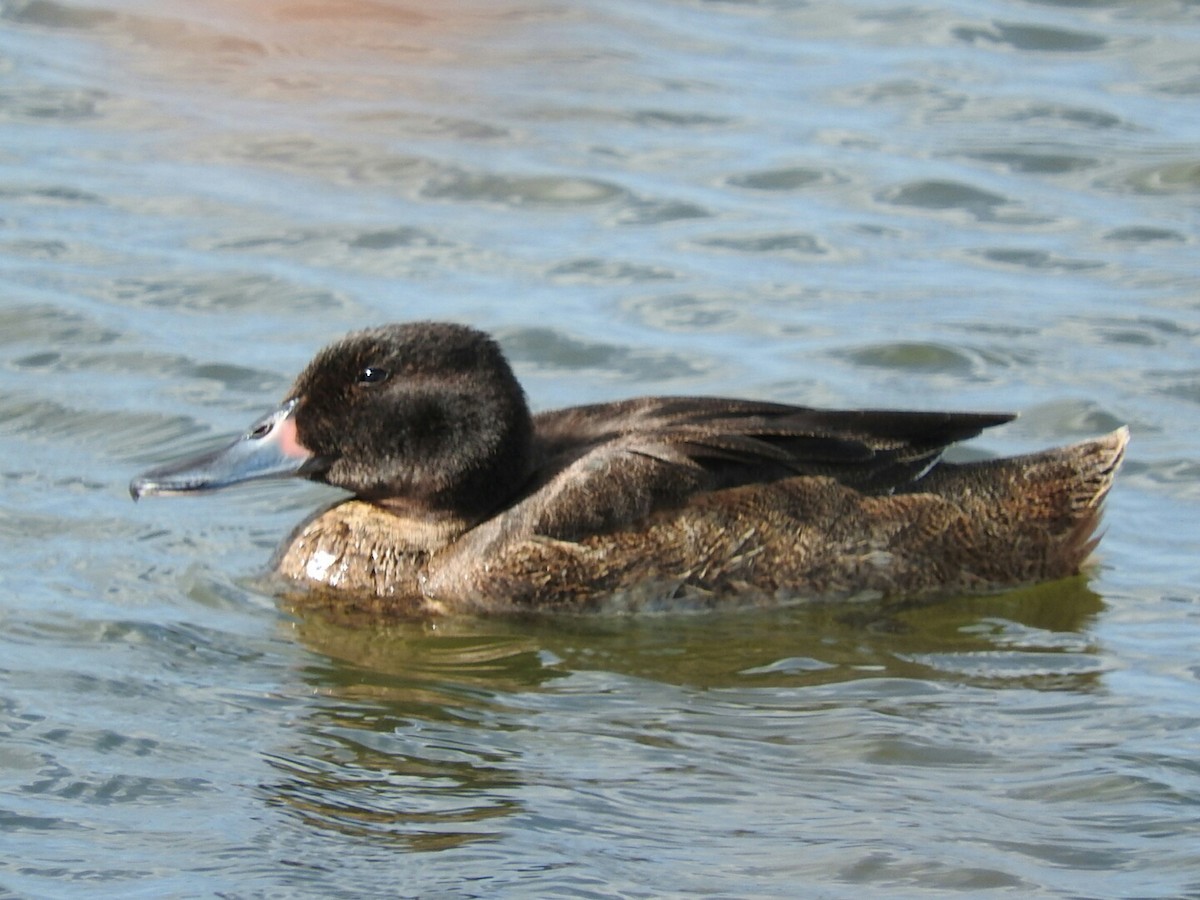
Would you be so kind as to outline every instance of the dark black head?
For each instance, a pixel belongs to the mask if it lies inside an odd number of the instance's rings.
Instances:
[[[352,334],[321,350],[296,380],[283,405],[257,422],[228,447],[200,457],[161,466],[134,479],[130,487],[133,495],[189,493],[217,489],[247,480],[298,475],[341,487],[364,499],[402,509],[410,514],[478,519],[498,509],[521,489],[529,473],[532,424],[522,390],[496,343],[484,333],[460,325],[422,322],[385,326]]]
[[[312,476],[376,502],[387,502],[421,511],[458,513],[468,518],[488,513],[513,496],[527,476],[532,425],[523,392],[497,344],[484,333],[456,324],[422,322],[380,327],[351,334],[320,351],[295,382],[287,398],[295,401],[296,440],[323,463]]]

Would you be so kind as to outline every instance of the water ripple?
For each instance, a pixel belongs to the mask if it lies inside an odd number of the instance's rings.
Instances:
[[[0,4],[0,222],[0,486],[0,529],[11,563],[0,574],[0,883],[14,895],[626,896],[946,893],[967,890],[1051,896],[1196,895],[1197,544],[1200,303],[1195,272],[1199,34],[1191,5],[1063,2],[942,4],[758,2],[401,4],[362,0],[179,4],[176,0],[13,0]],[[479,324],[499,334],[537,408],[652,393],[713,393],[823,404],[1017,410],[1022,418],[955,452],[970,458],[1035,449],[1131,424],[1131,456],[1108,502],[1103,552],[1082,576],[1035,589],[931,604],[749,610],[697,614],[397,623],[331,618],[286,596],[261,570],[292,526],[334,496],[321,486],[280,483],[191,501],[131,504],[125,486],[139,467],[212,444],[278,398],[311,351],[353,326],[429,316]]]

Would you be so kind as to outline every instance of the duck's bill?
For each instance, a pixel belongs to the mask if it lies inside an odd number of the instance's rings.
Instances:
[[[141,474],[130,483],[130,493],[135,501],[146,495],[176,495],[212,491],[248,481],[296,476],[312,475],[321,468],[319,460],[299,442],[293,417],[297,400],[291,400],[256,422],[232,444],[212,452],[160,466]]]

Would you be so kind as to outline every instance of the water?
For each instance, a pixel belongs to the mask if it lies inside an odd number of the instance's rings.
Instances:
[[[911,6],[885,2],[430,3],[8,0],[0,5],[0,476],[0,528],[10,563],[0,579],[0,892],[18,896],[860,896],[966,892],[1072,897],[1200,895],[1200,578],[1198,210],[1200,195],[1200,15],[1195,4],[970,0]],[[325,621],[281,606],[255,578],[287,529],[330,495],[316,486],[268,485],[202,500],[130,504],[124,485],[142,467],[239,429],[281,396],[293,374],[329,337],[366,324],[423,317],[469,321],[499,334],[538,408],[655,392],[731,394],[819,404],[1018,410],[1023,418],[976,441],[972,452],[1018,453],[1131,424],[1135,442],[1110,504],[1102,556],[1087,577],[1016,593],[912,609],[805,609],[641,618],[379,624]]]

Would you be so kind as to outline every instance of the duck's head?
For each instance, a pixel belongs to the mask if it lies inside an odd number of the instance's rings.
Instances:
[[[483,333],[461,325],[423,322],[380,327],[351,334],[320,351],[296,380],[283,403],[222,450],[153,469],[134,479],[130,486],[132,496],[204,492],[255,479],[299,476],[341,487],[363,499],[418,515],[450,515],[471,520],[489,513],[520,488],[526,476],[530,457],[531,421],[522,390],[497,344]]]

